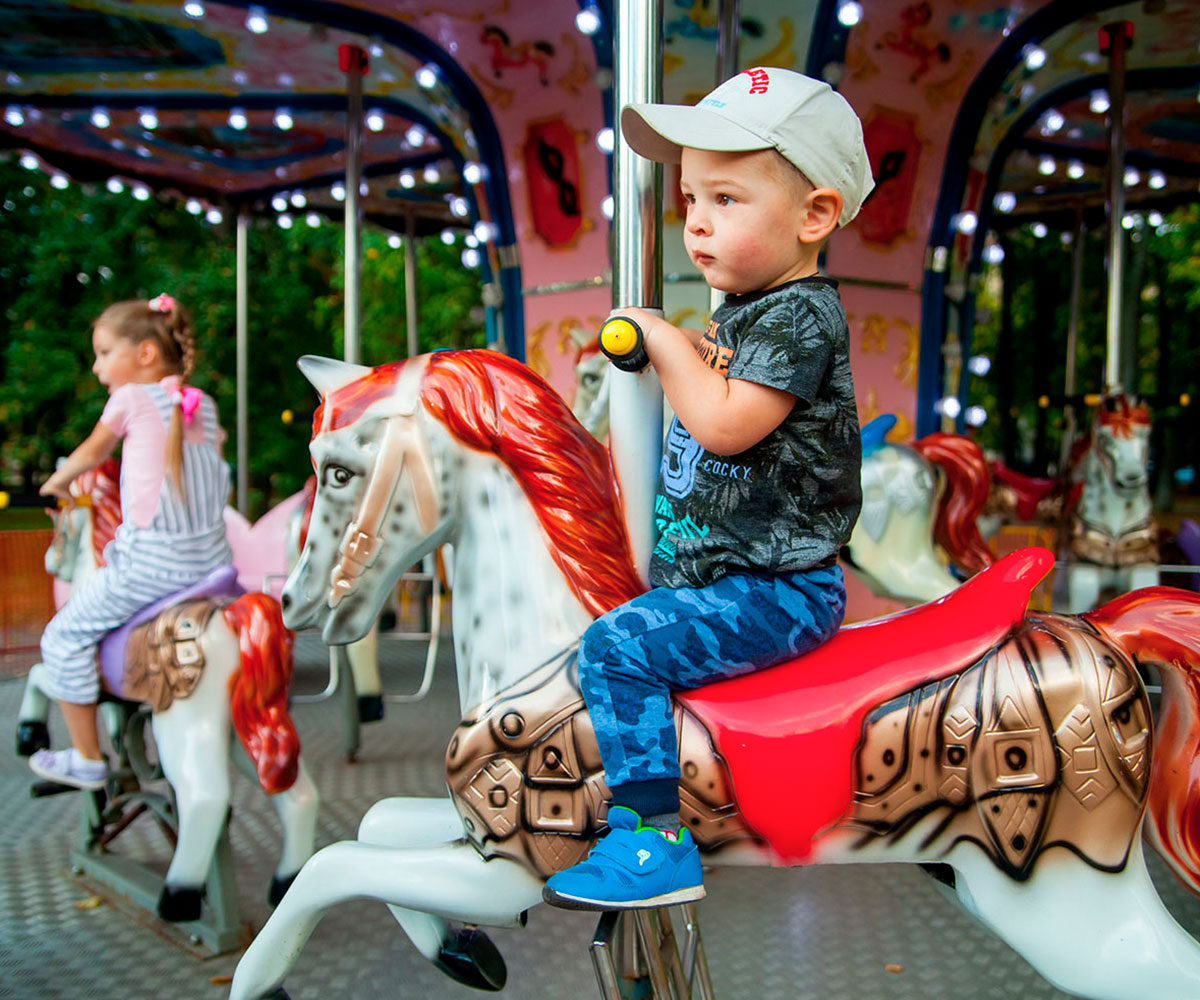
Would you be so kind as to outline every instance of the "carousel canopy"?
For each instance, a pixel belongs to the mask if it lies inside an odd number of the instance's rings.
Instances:
[[[578,0],[514,3],[497,0],[444,0],[437,5],[405,0],[305,0],[257,4],[202,0],[0,0],[0,61],[5,75],[0,140],[80,180],[125,178],[222,206],[279,210],[279,197],[337,213],[346,154],[347,46],[365,50],[363,167],[366,217],[401,230],[410,218],[424,232],[487,214],[479,200],[506,196],[498,189],[475,189],[481,171],[505,162],[488,105],[517,99],[568,69],[599,104],[611,100],[611,2]],[[1018,219],[1103,206],[1108,66],[1096,43],[1101,25],[1128,19],[1135,35],[1126,57],[1129,201],[1169,205],[1195,196],[1200,169],[1199,67],[1200,7],[1186,0],[1156,0],[1127,4],[1071,2],[1072,21],[1039,38],[1029,23],[1064,3],[923,1],[909,4],[879,45],[910,58],[911,75],[898,84],[915,88],[943,85],[945,64],[971,55],[946,44],[941,8],[1004,33],[1018,25],[1032,38],[1016,62],[975,80],[970,98],[988,105],[973,147],[957,150],[963,165],[992,171],[1002,214]],[[747,0],[741,4],[743,51],[782,15],[788,18],[795,47],[808,47],[808,69],[834,78],[854,65],[856,25],[894,18],[896,5],[884,0],[807,0],[786,4]],[[712,86],[712,61],[677,66],[698,40],[715,46],[718,13],[664,2],[665,62],[674,61],[670,99],[695,98]],[[561,32],[577,15],[580,31]]]

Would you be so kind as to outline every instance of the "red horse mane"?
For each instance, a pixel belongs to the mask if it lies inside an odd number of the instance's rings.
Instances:
[[[1096,412],[1096,425],[1110,427],[1115,437],[1127,438],[1131,436],[1134,426],[1139,425],[1149,426],[1150,422],[1149,410],[1145,405],[1132,400],[1124,394],[1104,397]]]
[[[945,477],[946,489],[941,501],[936,505],[935,538],[955,563],[972,574],[993,563],[995,557],[980,535],[976,522],[986,503],[990,486],[988,465],[982,449],[975,441],[961,435],[936,432],[911,443],[912,448],[941,469]]]
[[[422,382],[422,399],[426,409],[466,446],[496,455],[516,477],[533,506],[550,545],[552,558],[563,572],[573,592],[592,615],[600,615],[645,590],[636,572],[620,510],[615,480],[607,451],[578,423],[564,401],[530,368],[498,352],[476,351],[438,352],[431,356]]]

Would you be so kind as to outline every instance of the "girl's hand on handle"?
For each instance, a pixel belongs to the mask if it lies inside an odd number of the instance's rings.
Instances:
[[[39,495],[44,496],[53,496],[65,500],[70,500],[71,496],[69,490],[70,480],[63,481],[60,477],[60,473],[56,472],[49,477],[42,485],[39,490]]]

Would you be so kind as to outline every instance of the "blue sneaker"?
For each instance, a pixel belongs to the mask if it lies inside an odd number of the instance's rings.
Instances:
[[[642,825],[637,812],[615,805],[608,812],[609,833],[597,842],[585,860],[550,877],[543,890],[543,900],[561,908],[588,910],[611,910],[658,907],[697,900],[705,896],[698,850],[689,831],[683,828],[675,841],[668,840],[660,831]]]

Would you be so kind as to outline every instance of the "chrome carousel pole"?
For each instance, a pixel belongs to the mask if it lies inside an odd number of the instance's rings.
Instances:
[[[347,98],[344,236],[344,361],[357,364],[361,359],[360,331],[361,321],[361,247],[362,212],[360,198],[360,188],[362,173],[362,81],[368,69],[367,52],[356,46],[344,45],[339,48],[339,65],[346,77]]]
[[[236,508],[244,516],[249,516],[248,397],[248,242],[249,214],[246,208],[240,208],[236,220],[235,302],[236,388]]]
[[[659,1],[619,0],[615,5],[616,25],[614,35],[616,138],[614,155],[613,308],[632,305],[662,312],[662,175],[661,166],[639,156],[620,138],[619,111],[628,103],[661,102],[662,21]],[[620,484],[626,524],[636,567],[645,580],[654,541],[653,504],[662,445],[662,393],[656,374],[649,368],[635,374],[612,370],[610,396],[610,438],[614,467]]]
[[[1107,181],[1108,235],[1108,294],[1106,328],[1105,391],[1120,389],[1122,364],[1122,332],[1124,261],[1124,234],[1122,224],[1125,208],[1124,177],[1126,137],[1125,126],[1125,97],[1126,51],[1133,39],[1133,22],[1121,21],[1105,25],[1100,31],[1100,50],[1109,58],[1109,92]]]

